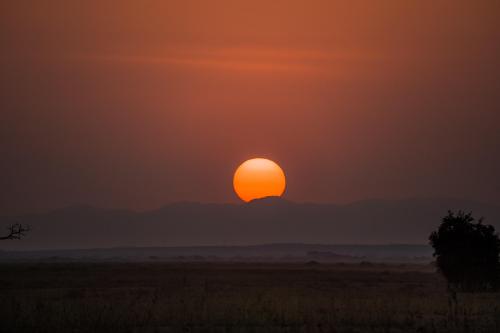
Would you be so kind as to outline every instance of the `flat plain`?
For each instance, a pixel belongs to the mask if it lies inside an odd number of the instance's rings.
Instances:
[[[445,282],[432,265],[406,264],[376,264],[365,262],[358,264],[324,264],[310,263],[118,263],[13,263],[0,265],[0,332],[500,332],[500,294],[459,294],[454,298],[448,293]]]

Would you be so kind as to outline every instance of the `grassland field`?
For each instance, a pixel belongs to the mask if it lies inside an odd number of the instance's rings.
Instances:
[[[458,294],[456,298],[449,296],[444,280],[431,265],[405,264],[373,264],[259,263],[0,263],[0,332],[274,332],[500,332],[500,294]]]

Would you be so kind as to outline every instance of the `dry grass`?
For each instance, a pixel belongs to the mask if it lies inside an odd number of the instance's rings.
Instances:
[[[500,332],[500,298],[494,294],[460,294],[456,303],[449,300],[443,280],[429,266],[405,265],[361,265],[241,264],[156,264],[0,264],[0,332],[417,332]]]

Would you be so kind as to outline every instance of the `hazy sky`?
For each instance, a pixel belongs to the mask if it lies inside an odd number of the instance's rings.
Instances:
[[[289,180],[285,197],[295,201],[346,202],[368,198],[397,198],[419,196],[451,196],[500,203],[500,1],[267,1],[185,1],[34,1],[3,1],[0,5],[0,213],[36,212],[78,203],[146,210],[172,201],[238,202],[232,190],[232,173],[243,160],[257,156],[271,158],[282,166]]]

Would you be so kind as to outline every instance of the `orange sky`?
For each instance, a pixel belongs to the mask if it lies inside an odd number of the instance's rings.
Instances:
[[[396,198],[418,196],[453,196],[495,202],[500,202],[500,81],[500,6],[498,1],[135,1],[32,1],[1,2],[0,7],[0,96],[1,106],[0,137],[0,214],[45,210],[77,203],[139,209],[153,208],[171,201],[238,202],[231,185],[234,169],[247,158],[261,156],[276,160],[287,173],[287,199],[300,201],[345,202],[367,198]]]

